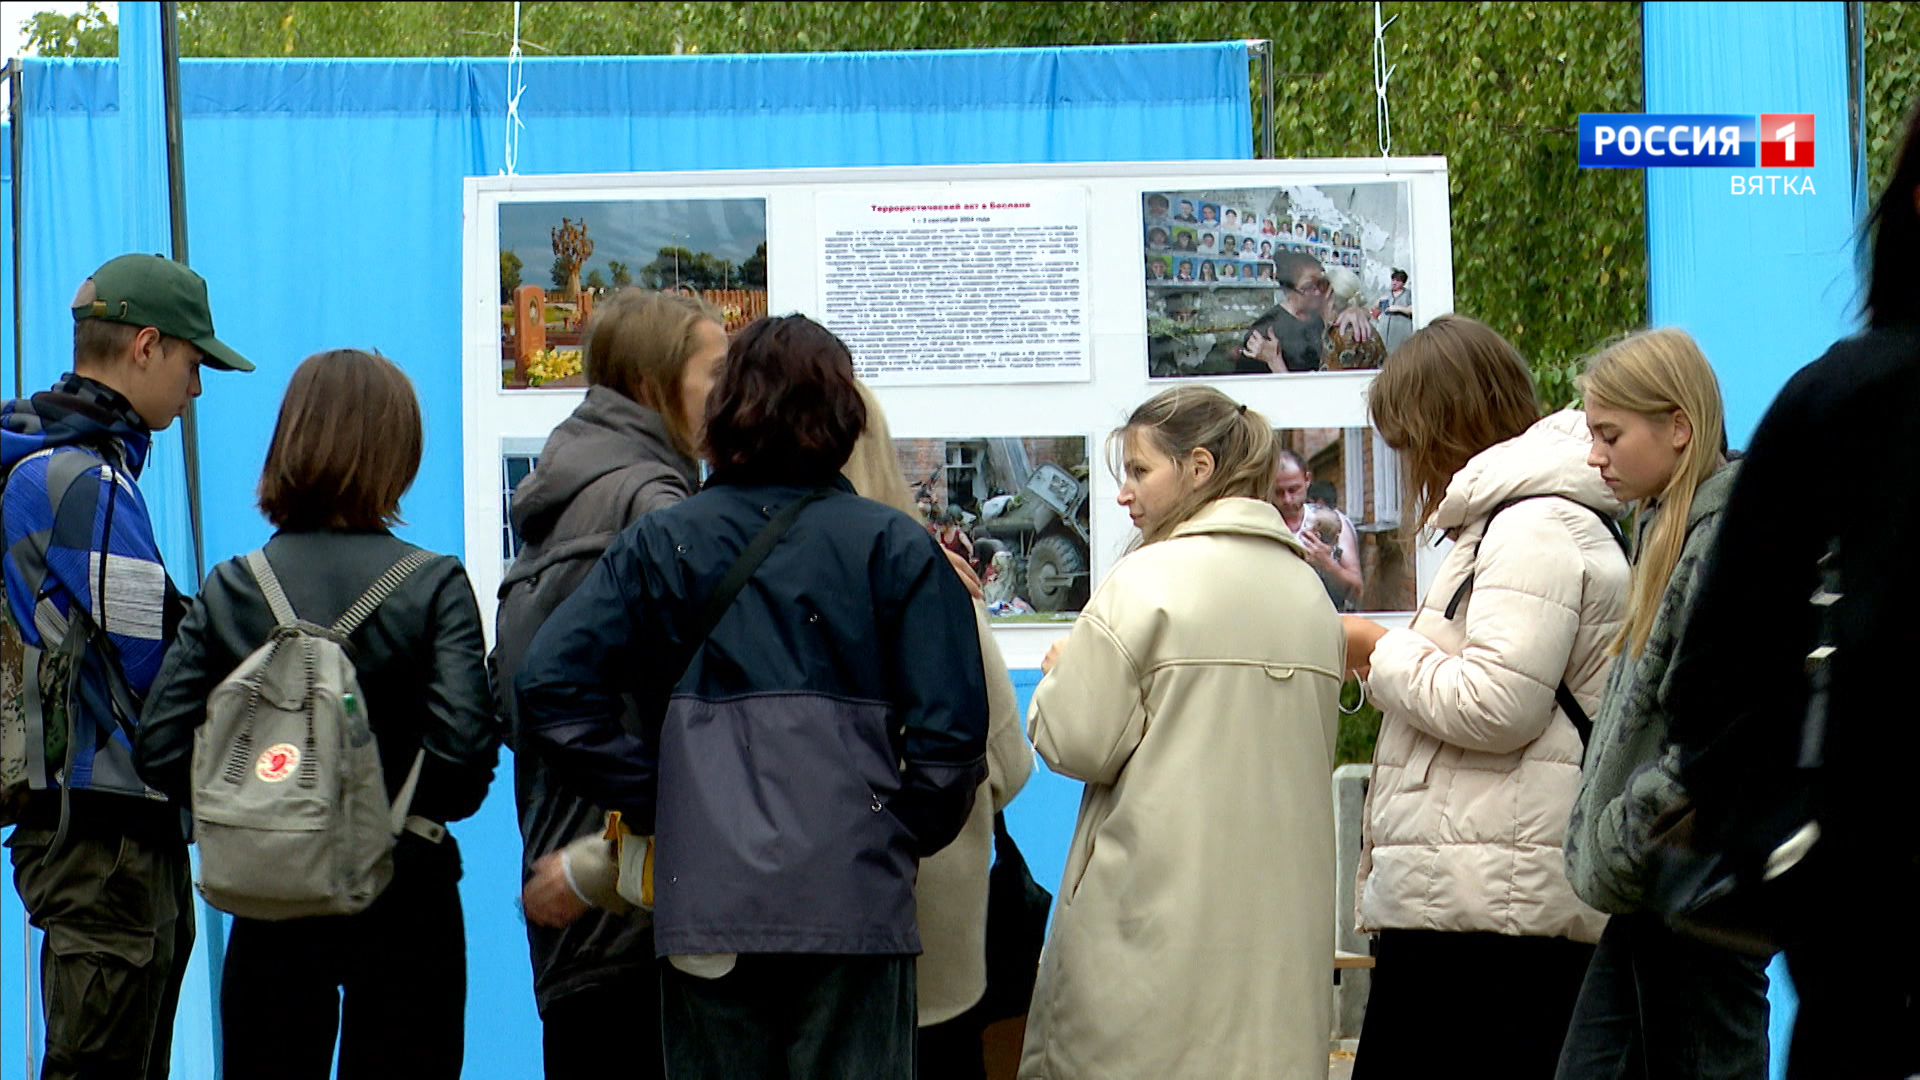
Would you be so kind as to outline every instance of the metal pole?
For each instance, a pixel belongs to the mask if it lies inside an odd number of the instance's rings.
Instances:
[[[1275,157],[1276,119],[1274,109],[1274,64],[1272,42],[1267,41],[1262,51],[1263,131],[1263,156],[1269,159]]]
[[[1250,39],[1245,42],[1250,58],[1257,58],[1259,62],[1258,89],[1260,97],[1260,157],[1270,158],[1274,157],[1275,131],[1273,91],[1274,75],[1272,41],[1265,39]]]
[[[160,35],[162,54],[162,78],[172,258],[184,265],[190,265],[185,192],[185,178],[181,128],[177,23],[177,3],[165,0],[160,5]],[[186,482],[196,586],[203,580],[205,564],[201,494],[199,481],[197,415],[191,400],[182,418],[182,438],[186,468]]]
[[[24,356],[22,336],[22,264],[22,181],[21,168],[23,159],[22,104],[23,79],[21,61],[9,60],[6,65],[6,78],[9,91],[9,151],[12,183],[10,192],[13,325],[15,398],[24,398]]]
[[[12,313],[15,397],[24,397],[24,355],[21,334],[23,323],[21,312],[22,299],[21,174],[23,139],[21,124],[24,112],[22,105],[23,78],[21,60],[9,59],[0,70],[4,76],[9,94],[7,112],[9,124],[9,163],[11,182],[9,209],[11,229]],[[35,1021],[34,966],[31,962],[32,933],[28,920],[22,917],[22,951],[24,1043],[25,1080],[32,1080],[37,1074],[35,1051]]]
[[[1848,93],[1848,123],[1851,175],[1856,200],[1870,198],[1863,173],[1863,147],[1862,104],[1864,64],[1864,17],[1863,4],[1855,0],[1844,5],[1847,41]]]
[[[172,259],[189,266],[189,243],[179,75],[178,4],[172,0],[162,0],[160,7],[160,33],[163,101]],[[190,399],[182,417],[182,444],[196,592],[204,580],[205,555],[202,494],[200,482],[197,409]],[[220,1012],[221,986],[224,964],[224,921],[217,911],[202,900],[201,913],[211,932],[206,934],[211,1029],[215,1080],[223,1076],[223,1035]]]

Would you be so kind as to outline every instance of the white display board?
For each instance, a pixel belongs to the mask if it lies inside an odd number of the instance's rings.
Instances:
[[[502,339],[515,323],[512,278],[567,294],[559,279],[570,269],[579,287],[694,287],[742,321],[760,311],[804,313],[840,331],[882,403],[899,446],[925,451],[928,497],[988,514],[1022,483],[1049,480],[1070,501],[1073,476],[1083,476],[1090,585],[1106,575],[1135,536],[1106,463],[1105,439],[1142,400],[1173,384],[1201,381],[1260,411],[1304,449],[1343,463],[1325,479],[1353,523],[1382,534],[1394,527],[1399,500],[1392,458],[1365,427],[1369,369],[1333,370],[1343,364],[1379,361],[1315,331],[1310,342],[1278,307],[1295,303],[1313,269],[1371,306],[1385,297],[1390,269],[1407,271],[1415,326],[1453,308],[1446,160],[1413,158],[802,170],[468,178],[465,185],[463,311],[466,561],[488,624],[512,543],[505,516],[510,485],[529,467],[546,435],[579,403],[578,375],[525,387],[569,368],[567,304],[528,314],[559,328],[540,364],[515,370]],[[1013,668],[1034,667],[1071,619],[996,622],[996,635]],[[1428,581],[1440,553],[1424,544],[1406,560],[1418,578],[1393,595],[1410,597]],[[1034,566],[1040,546],[1026,533],[1009,542]],[[1069,514],[1052,515],[1052,532],[1075,531]]]

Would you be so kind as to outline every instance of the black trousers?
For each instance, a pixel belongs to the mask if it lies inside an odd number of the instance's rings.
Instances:
[[[662,963],[662,1032],[669,1080],[913,1080],[916,1061],[916,962],[913,956],[741,955],[733,971],[717,979],[702,979]]]
[[[1603,934],[1585,978],[1560,1061],[1558,1080],[1767,1080],[1769,1055],[1766,961],[1701,943],[1672,931],[1658,915],[1614,915]]]
[[[551,1002],[543,1015],[543,1063],[545,1080],[661,1080],[665,1075],[664,1053],[661,1042],[661,975],[649,967],[608,982],[568,994]]]
[[[918,1080],[986,1080],[983,1038],[986,1024],[973,1009],[953,1019],[918,1029]]]
[[[1920,1072],[1920,935],[1906,914],[1895,914],[1881,925],[1862,928],[1857,912],[1836,907],[1820,913],[1828,917],[1809,921],[1804,938],[1787,945],[1787,963],[1799,1000],[1788,1065],[1788,1080],[1815,1080],[1844,1075],[1849,1080],[1902,1080]],[[1874,894],[1909,903],[1914,893],[1908,889],[1883,891],[1876,884]]]
[[[1492,934],[1389,929],[1380,933],[1375,945],[1376,962],[1352,1080],[1404,1080],[1411,1077],[1471,1076],[1476,1080],[1552,1080],[1572,1013],[1594,947],[1563,939]]]
[[[221,990],[224,1077],[228,1080],[330,1080],[337,1036],[340,1080],[406,1077],[410,1080],[454,1080],[463,1062],[466,977],[463,916],[458,891],[460,859],[450,835],[435,846],[406,833],[401,838],[393,881],[368,909],[356,915],[267,922],[236,918],[229,938]]]
[[[46,1040],[40,1075],[45,1080],[164,1080],[169,1074],[174,1018],[195,932],[190,868],[185,840],[94,832],[69,834],[60,850],[47,857],[54,832],[20,825],[7,840],[17,889],[32,924],[45,932],[40,969]]]

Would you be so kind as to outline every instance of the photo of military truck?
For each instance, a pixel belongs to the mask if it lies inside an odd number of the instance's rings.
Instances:
[[[894,442],[903,472],[929,529],[944,547],[967,559],[981,575],[989,612],[996,620],[1045,621],[1070,620],[1085,603],[1091,588],[1091,542],[1088,501],[1088,443],[1083,436],[1057,437],[985,437],[973,439],[899,439]]]

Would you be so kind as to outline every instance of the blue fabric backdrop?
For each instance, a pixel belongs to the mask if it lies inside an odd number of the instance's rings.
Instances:
[[[325,346],[376,346],[410,372],[427,422],[426,460],[404,508],[407,538],[435,550],[459,552],[463,542],[459,312],[462,177],[503,170],[505,61],[241,61],[185,61],[181,74],[192,265],[209,280],[219,335],[260,365],[251,376],[208,371],[200,405],[206,551],[211,562],[246,551],[269,534],[251,499],[279,398],[298,359]],[[528,60],[520,173],[1241,158],[1252,156],[1246,49],[1230,45],[741,57]],[[117,61],[28,61],[24,94],[25,390],[41,389],[69,365],[71,292],[93,267],[124,250],[167,250],[162,160],[132,129],[157,117],[157,85],[146,72],[122,79]],[[468,1077],[537,1076],[540,1049],[517,901],[519,845],[508,783],[500,782],[480,816],[455,828],[466,858],[465,897],[470,947]],[[1079,786],[1042,775],[1010,817],[1044,882],[1057,882]],[[3,890],[0,1078],[22,1075],[21,923],[11,889]],[[192,580],[177,442],[144,478],[177,579]],[[176,1076],[212,1076],[209,992],[203,951],[183,1003],[175,1057]],[[152,4],[121,4],[122,41],[148,41]]]
[[[1742,446],[1786,378],[1858,327],[1864,290],[1857,257],[1865,197],[1863,172],[1854,168],[1854,145],[1864,146],[1864,133],[1849,123],[1849,81],[1848,52],[1859,44],[1848,36],[1844,4],[1833,2],[1757,3],[1654,2],[1643,5],[1646,113],[1812,113],[1815,117],[1815,167],[1796,173],[1812,178],[1814,194],[1732,194],[1729,169],[1648,169],[1646,176],[1651,325],[1683,326],[1697,338],[1721,377],[1731,445]],[[1773,1076],[1783,1078],[1796,1000],[1783,963],[1776,961],[1771,972]],[[1751,169],[1741,174],[1782,174],[1783,170]]]
[[[1857,315],[1863,293],[1855,260],[1863,194],[1851,163],[1845,4],[1835,2],[1757,3],[1654,2],[1644,5],[1645,110],[1650,113],[1811,113],[1815,115],[1815,168],[1793,173],[1811,177],[1816,194],[1731,195],[1732,170],[1671,168],[1646,171],[1651,324],[1682,326],[1695,335],[1720,372],[1732,444],[1742,445],[1785,378],[1860,325]],[[1754,168],[1742,174],[1786,173]]]

